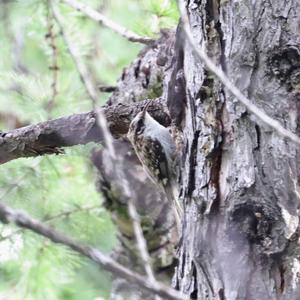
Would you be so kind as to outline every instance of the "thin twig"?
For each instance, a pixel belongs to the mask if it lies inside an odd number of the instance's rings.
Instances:
[[[0,196],[0,201],[1,201],[6,197],[25,180],[28,176],[30,172],[35,171],[36,171],[36,167],[41,163],[41,160],[40,160],[37,162],[32,166],[28,167],[29,169],[18,178],[15,182],[15,183],[10,185]]]
[[[148,37],[139,36],[139,35],[114,22],[109,19],[105,16],[100,13],[87,5],[74,0],[62,0],[64,3],[74,8],[79,11],[80,11],[87,16],[92,19],[115,32],[119,34],[128,40],[132,42],[136,42],[144,44],[149,44],[153,42],[155,40]]]
[[[136,196],[130,186],[125,173],[124,172],[121,159],[117,155],[113,143],[113,138],[111,134],[108,129],[106,119],[101,110],[98,110],[98,122],[100,127],[103,131],[104,140],[106,141],[106,145],[108,149],[108,153],[110,154],[111,158],[114,163],[115,171],[120,180],[121,180],[124,191],[124,193],[128,200],[128,212],[132,222],[137,244],[143,264],[144,264],[144,268],[149,280],[154,284],[156,281],[151,265],[149,252],[148,251],[146,241],[144,237],[140,221],[140,217],[132,200],[136,198]]]
[[[133,202],[136,196],[132,189],[131,189],[122,165],[123,164],[122,159],[118,157],[114,148],[113,142],[113,138],[108,128],[107,123],[105,116],[102,111],[103,110],[97,109],[98,118],[97,119],[99,126],[102,130],[105,143],[108,149],[108,153],[109,153],[114,164],[115,171],[120,180],[121,180],[124,191],[124,193],[128,200],[128,212],[130,217],[132,221],[137,244],[144,267],[146,273],[150,282],[154,284],[157,282],[155,278],[154,273],[151,266],[150,257],[147,247],[146,241],[144,237],[140,221],[139,215]]]
[[[143,234],[138,213],[132,199],[136,198],[133,191],[130,187],[122,166],[122,161],[116,154],[113,143],[113,139],[108,127],[106,119],[101,109],[96,110],[97,116],[97,121],[99,126],[102,130],[104,141],[115,167],[116,174],[122,182],[124,193],[128,200],[128,212],[133,224],[134,231],[136,238],[137,244],[143,264],[144,268],[149,280],[153,283],[157,282],[156,281],[151,265],[150,260],[150,256],[147,247],[146,241]],[[53,14],[59,25],[63,34],[64,39],[76,65],[81,78],[83,79],[83,82],[89,92],[90,98],[94,101],[96,93],[97,93],[92,82],[88,71],[73,48],[73,45],[68,41],[68,37],[63,30],[61,18],[58,11],[53,6]]]
[[[262,109],[260,109],[255,105],[245,96],[242,93],[230,80],[225,74],[222,69],[216,66],[213,62],[207,55],[204,49],[200,47],[196,44],[192,34],[186,9],[183,0],[177,0],[180,2],[178,4],[185,33],[188,40],[193,49],[198,57],[204,62],[206,66],[224,85],[240,102],[246,106],[246,108],[262,121],[265,124],[272,128],[281,135],[300,145],[300,138],[296,135],[290,131],[286,129],[276,120],[267,115]]]
[[[71,41],[65,31],[62,18],[59,12],[56,7],[52,4],[53,15],[59,27],[64,41],[69,53],[73,60],[77,68],[80,75],[81,80],[88,94],[92,101],[93,109],[95,109],[98,97],[98,94],[96,89],[95,88],[87,68],[86,66],[81,60],[76,47],[73,46]]]
[[[71,215],[82,212],[88,212],[95,209],[99,209],[100,207],[99,203],[98,205],[94,205],[78,207],[70,210],[64,211],[61,212],[55,215],[50,216],[46,216],[44,219],[44,222],[48,222],[61,218],[66,218],[70,216]]]
[[[147,246],[146,241],[144,237],[140,221],[140,217],[137,211],[132,199],[128,197],[128,210],[130,218],[131,218],[138,247],[143,264],[146,273],[149,280],[153,283],[157,282],[156,281],[153,270],[151,264],[150,257]]]
[[[61,212],[55,215],[49,216],[44,218],[43,221],[44,222],[51,222],[60,218],[65,218],[69,217],[74,214],[82,212],[88,212],[95,209],[99,209],[101,207],[98,205],[92,205],[94,206],[89,206],[79,207],[75,209]],[[23,232],[24,228],[20,228],[16,230],[7,235],[3,236],[0,237],[0,242],[4,241],[5,240],[10,239],[15,235]]]
[[[102,130],[105,143],[108,149],[108,153],[109,153],[114,164],[115,171],[120,180],[121,180],[124,191],[124,193],[128,200],[128,212],[133,224],[133,227],[137,243],[141,258],[143,262],[144,268],[149,280],[154,284],[157,282],[155,278],[154,273],[151,266],[150,257],[147,247],[146,241],[144,237],[140,221],[139,215],[133,202],[136,196],[130,186],[125,173],[124,172],[121,159],[117,155],[113,143],[113,138],[108,128],[107,123],[105,116],[101,109],[97,110],[98,117],[97,119],[99,126]]]
[[[76,252],[88,258],[108,271],[131,282],[139,285],[145,289],[158,295],[165,299],[172,299],[179,300],[188,299],[175,290],[161,283],[155,282],[155,284],[151,282],[141,275],[128,269],[109,257],[105,255],[100,251],[94,248],[81,244],[81,243],[66,236],[51,227],[44,224],[24,213],[13,209],[4,204],[0,203],[0,221],[6,224],[13,223],[22,228],[28,229],[38,234],[49,238],[52,242],[62,244],[70,248]]]
[[[53,22],[53,13],[51,10],[51,8],[47,2],[47,23],[48,31],[46,35],[45,36],[50,48],[51,48],[52,54],[52,63],[50,67],[49,65],[49,68],[52,72],[52,80],[51,87],[52,93],[47,105],[48,115],[48,117],[50,117],[52,109],[53,109],[55,103],[55,99],[58,94],[57,86],[58,74],[59,67],[58,66],[58,56],[56,42],[56,38],[55,34],[53,30],[54,25]]]

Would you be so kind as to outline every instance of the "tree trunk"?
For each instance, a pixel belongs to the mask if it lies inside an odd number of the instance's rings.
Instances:
[[[166,102],[169,112],[157,114],[171,124],[178,151],[180,195],[184,208],[182,235],[179,244],[172,211],[164,196],[154,184],[150,182],[128,142],[120,140],[114,142],[117,154],[124,159],[121,166],[113,166],[106,148],[94,152],[93,161],[100,173],[100,188],[103,193],[105,206],[113,212],[113,218],[120,231],[120,251],[116,253],[118,261],[141,273],[145,271],[136,244],[131,221],[127,213],[127,200],[122,197],[122,184],[114,172],[121,167],[136,196],[135,204],[141,217],[141,221],[157,280],[169,282],[173,276],[173,286],[188,295],[192,299],[224,299],[228,300],[247,299],[300,299],[300,229],[299,150],[294,142],[285,139],[272,129],[265,126],[225,89],[216,77],[206,70],[205,65],[196,55],[186,38],[180,22],[176,33],[162,29],[161,38],[149,44],[129,67],[125,69],[115,91],[104,108],[111,129],[115,130],[114,137],[124,137],[133,114],[144,105],[129,105],[145,99],[159,99],[159,104]],[[257,106],[292,132],[300,136],[300,1],[294,0],[185,0],[194,41],[198,47],[203,47],[215,64],[222,68],[232,82]],[[46,122],[5,133],[0,132],[0,164],[16,158],[61,152],[60,147],[100,140],[101,136],[96,119],[96,112],[92,112]],[[113,299],[155,299],[154,295],[145,292],[138,287],[118,278],[114,282]],[[153,106],[151,110],[159,110],[166,105]],[[119,103],[129,104],[125,111]],[[178,258],[174,255],[176,246]]]
[[[261,124],[205,69],[204,65],[193,52],[189,43],[185,41],[177,62],[176,73],[180,73],[180,63],[184,71],[187,96],[184,117],[181,121],[182,131],[181,193],[185,208],[182,242],[179,253],[179,263],[175,276],[175,286],[194,299],[299,299],[300,262],[299,257],[299,154],[296,144],[284,139],[275,132]],[[299,133],[300,47],[300,4],[298,0],[284,1],[275,0],[239,1],[230,0],[220,1],[188,1],[189,18],[195,41],[199,46],[204,43],[207,53],[227,74],[231,81],[260,108],[292,132]],[[169,109],[176,102],[169,97]],[[177,33],[177,40],[183,41],[182,36]]]

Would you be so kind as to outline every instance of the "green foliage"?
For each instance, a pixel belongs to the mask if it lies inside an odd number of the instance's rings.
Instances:
[[[92,104],[86,93],[77,71],[56,25],[52,18],[46,1],[29,0],[23,1],[1,1],[0,6],[0,40],[0,129],[4,131],[19,126],[23,126],[59,116],[90,110]],[[116,243],[116,234],[109,215],[101,206],[101,197],[95,188],[95,173],[89,158],[93,144],[66,149],[66,155],[29,159],[19,159],[1,166],[0,181],[0,200],[15,208],[24,210],[33,216],[64,232],[65,234],[98,248],[106,253],[110,252]],[[12,300],[64,299],[68,300],[104,298],[109,300],[110,275],[63,246],[58,246],[35,234],[15,227],[0,224],[0,298]],[[135,58],[141,46],[130,42],[95,23],[70,7],[60,3],[59,7],[64,19],[64,28],[81,58],[87,65],[96,83],[102,85],[115,83],[123,68]],[[103,14],[120,24],[140,34],[152,36],[158,36],[160,28],[174,26],[178,18],[175,1],[148,0],[115,0],[109,1],[89,0],[84,3],[101,10]],[[47,35],[51,26],[57,53],[54,57]],[[53,96],[53,85],[54,81],[56,86],[53,109],[49,110],[49,101]],[[55,58],[59,68],[56,81],[52,67]],[[99,106],[106,100],[107,95],[103,94],[99,100]]]
[[[46,157],[34,161],[27,159],[22,159],[6,164],[6,176],[0,176],[1,187],[5,187],[3,201],[16,208],[21,208],[37,218],[55,226],[66,234],[96,247],[107,253],[111,250],[116,241],[113,227],[107,212],[101,208],[99,194],[95,191],[94,178],[88,159],[87,151],[81,147],[68,149],[66,156]],[[3,239],[9,234],[10,239],[5,239],[0,244],[0,251],[5,243],[15,248],[17,259],[8,260],[7,269],[5,264],[1,275],[0,272],[1,284],[0,289],[5,290],[12,286],[14,287],[14,299],[63,299],[61,295],[68,294],[71,300],[71,294],[82,295],[83,299],[92,299],[98,295],[107,296],[109,284],[105,279],[110,277],[106,274],[91,278],[87,277],[88,267],[98,269],[88,262],[86,262],[69,250],[63,247],[59,247],[40,237],[27,231],[21,231],[13,226],[1,226]],[[104,278],[99,281],[100,276]],[[72,288],[72,293],[68,290]]]

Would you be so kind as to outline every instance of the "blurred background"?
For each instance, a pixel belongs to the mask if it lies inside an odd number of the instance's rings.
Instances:
[[[20,1],[2,0],[0,6],[0,132],[59,117],[92,110],[92,103],[86,92],[52,15],[50,1],[24,0]],[[65,155],[15,160],[0,166],[0,200],[15,208],[21,209],[73,237],[98,248],[108,255],[117,242],[116,233],[109,215],[101,205],[101,195],[97,192],[95,184],[96,173],[90,161],[90,151],[95,145],[90,144],[66,149]],[[13,226],[0,224],[0,299],[26,300],[41,299],[109,299],[110,285],[110,275],[100,270],[88,261],[61,246],[56,245],[41,237]],[[142,46],[128,41],[65,5],[56,3],[63,17],[65,32],[69,37],[78,54],[86,64],[95,82],[100,86],[110,85],[114,86],[124,67],[134,60]],[[178,16],[175,1],[167,0],[84,0],[85,4],[89,5],[114,21],[139,34],[151,37],[158,37],[160,28],[176,27]],[[102,93],[97,106],[104,103],[110,94]]]

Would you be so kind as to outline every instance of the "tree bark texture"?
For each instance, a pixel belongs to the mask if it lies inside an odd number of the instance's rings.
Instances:
[[[277,133],[262,125],[226,90],[219,84],[218,80],[205,70],[204,64],[195,56],[190,45],[177,34],[177,38],[182,40],[181,63],[177,58],[177,75],[180,71],[178,65],[182,65],[186,84],[185,88],[187,97],[182,122],[181,194],[185,207],[182,244],[180,249],[179,262],[174,279],[174,285],[194,299],[299,299],[300,270],[299,251],[299,150],[295,144],[280,137]],[[298,0],[276,1],[215,1],[186,1],[191,27],[195,41],[199,46],[204,44],[209,55],[223,69],[234,84],[259,107],[290,130],[299,135],[300,41],[300,4]],[[168,105],[173,106],[169,96]]]

